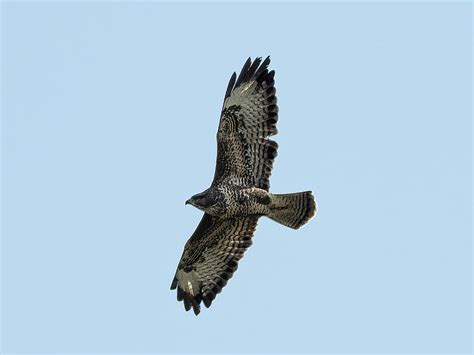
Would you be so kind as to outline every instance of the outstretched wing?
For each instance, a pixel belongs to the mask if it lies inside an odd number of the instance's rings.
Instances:
[[[229,82],[226,92],[217,135],[217,142],[218,143],[216,169],[213,184],[228,180],[238,184],[258,187],[269,191],[269,178],[271,174],[274,159],[277,155],[277,143],[267,138],[277,133],[276,125],[278,117],[277,99],[275,95],[274,78],[275,72],[267,69],[271,59],[267,57],[263,62],[259,57],[252,62],[250,58],[246,61],[238,78],[233,74]]]
[[[258,217],[247,217],[232,219],[220,219],[205,213],[196,230],[186,244],[170,289],[177,289],[177,299],[184,302],[184,306],[187,312],[192,307],[195,314],[199,314],[201,300],[207,308],[226,284],[238,267],[238,260],[242,258],[245,251],[252,243],[251,239],[257,225]]]

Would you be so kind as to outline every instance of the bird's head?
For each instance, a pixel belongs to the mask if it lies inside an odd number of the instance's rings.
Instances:
[[[204,193],[197,194],[193,196],[184,203],[187,205],[189,204],[199,209],[204,211],[208,208],[212,206],[214,204],[214,200],[210,198],[209,194],[206,192],[202,192]]]

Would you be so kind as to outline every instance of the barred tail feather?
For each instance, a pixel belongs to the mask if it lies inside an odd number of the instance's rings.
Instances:
[[[294,229],[298,229],[309,221],[315,214],[317,210],[316,203],[311,191],[304,192],[287,194],[272,194],[272,201],[267,216],[273,220],[279,223]]]

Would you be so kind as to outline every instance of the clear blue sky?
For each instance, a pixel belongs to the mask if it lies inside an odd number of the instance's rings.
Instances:
[[[26,3],[2,3],[3,165],[3,350],[7,352],[384,352],[470,352],[472,306],[471,177],[471,7],[470,3],[229,3],[113,3],[39,4]],[[216,129],[225,88],[232,71],[239,70],[247,57],[271,55],[280,107],[279,135],[275,137],[280,146],[270,188],[275,192],[314,190],[321,212],[306,228],[296,232],[267,220],[261,220],[252,247],[241,262],[237,273],[209,310],[205,309],[199,317],[186,313],[169,286],[184,244],[201,218],[201,212],[183,204],[188,197],[208,187],[214,173]]]

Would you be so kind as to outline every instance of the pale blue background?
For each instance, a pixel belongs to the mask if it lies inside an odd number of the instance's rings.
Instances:
[[[2,4],[3,52],[2,56],[3,112],[3,350],[9,352],[264,352],[470,352],[471,348],[471,7],[469,3],[264,3],[218,4],[162,3]],[[320,213],[306,228],[296,232],[262,219],[253,243],[234,278],[211,307],[198,317],[186,313],[169,286],[184,244],[201,217],[201,212],[183,204],[188,197],[208,187],[214,173],[215,133],[225,88],[231,72],[240,68],[247,57],[271,54],[280,106],[279,154],[272,179],[272,191],[283,192],[312,189],[319,200]]]

